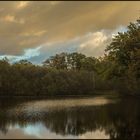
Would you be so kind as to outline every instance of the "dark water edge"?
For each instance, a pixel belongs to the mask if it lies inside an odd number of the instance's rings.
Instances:
[[[62,94],[58,95],[37,95],[39,96],[35,95],[28,95],[30,96],[24,95],[11,95],[13,96],[7,95],[0,95],[1,100],[3,98],[7,99],[5,98],[10,98],[17,99],[15,98],[20,99],[20,98],[23,99],[21,98],[28,99],[72,99],[83,98],[87,98],[99,96],[103,96],[103,95],[110,98],[113,97],[111,98],[116,97],[124,97],[124,96],[116,92],[116,91],[111,90],[107,91],[109,90],[105,91],[95,91],[95,93],[91,94],[86,94],[76,95],[70,94],[72,95],[60,95]]]

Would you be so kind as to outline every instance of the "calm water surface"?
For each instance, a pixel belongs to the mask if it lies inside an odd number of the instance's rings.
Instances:
[[[102,96],[98,96],[96,97],[81,99],[72,99],[50,100],[34,100],[0,99],[0,138],[4,139],[5,138],[15,139],[16,138],[49,138],[74,138],[78,139],[78,138],[82,139],[90,138],[94,139],[103,138],[109,139],[110,138],[136,138],[140,137],[140,99],[122,99],[122,100],[114,98],[109,98]]]

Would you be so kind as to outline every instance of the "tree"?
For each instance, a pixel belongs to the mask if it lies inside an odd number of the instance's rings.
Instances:
[[[127,27],[127,31],[123,33],[118,33],[113,39],[111,43],[107,48],[106,50],[108,53],[108,55],[109,61],[114,63],[117,67],[115,67],[111,70],[113,71],[116,69],[118,76],[118,78],[124,78],[126,84],[125,87],[132,87],[128,90],[134,93],[135,93],[136,90],[137,92],[140,90],[138,85],[140,84],[140,19],[139,21],[138,19],[136,23],[129,23],[131,24]]]
[[[66,61],[67,53],[60,53],[62,54],[57,54],[54,56],[50,56],[52,57],[43,62],[44,66],[46,66],[51,68],[62,69],[67,69],[67,62]]]

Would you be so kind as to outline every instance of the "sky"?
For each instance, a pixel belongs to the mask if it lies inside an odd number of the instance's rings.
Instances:
[[[0,1],[0,59],[7,57],[11,62],[15,62],[24,59],[28,60],[35,64],[39,64],[50,56],[63,52],[77,52],[82,53],[88,56],[98,57],[103,56],[105,47],[110,43],[113,36],[119,32],[123,32],[127,30],[127,25],[131,22],[135,22],[140,16],[140,1],[75,1]]]

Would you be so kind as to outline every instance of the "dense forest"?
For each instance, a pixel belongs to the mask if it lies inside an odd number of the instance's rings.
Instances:
[[[30,62],[26,60],[22,60],[13,64],[11,64],[7,58],[0,60],[0,95],[3,96],[23,95],[30,96],[34,95],[37,96],[43,95],[47,96],[60,95],[85,95],[94,94],[98,91],[107,90],[115,90],[124,95],[127,94],[135,95],[140,94],[140,32],[140,20],[138,20],[134,23],[130,23],[127,28],[127,31],[122,33],[119,32],[112,40],[112,41],[106,48],[104,56],[98,58],[92,57],[88,57],[83,54],[75,52],[71,53],[65,53],[57,54],[44,61],[41,65],[35,65]]]

